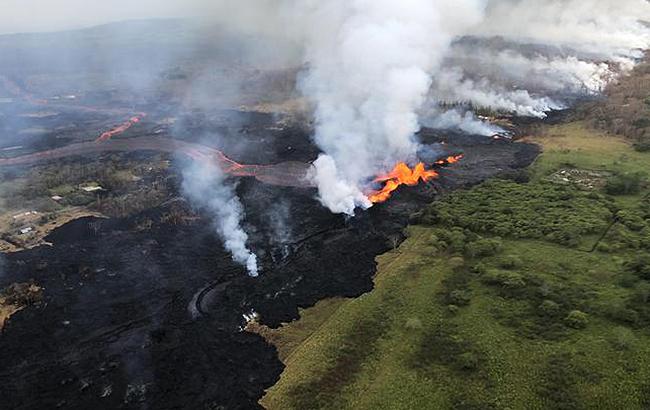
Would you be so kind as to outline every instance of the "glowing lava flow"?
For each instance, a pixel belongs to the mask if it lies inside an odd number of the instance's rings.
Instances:
[[[109,140],[113,137],[122,133],[123,133],[133,126],[141,121],[145,116],[146,118],[146,113],[141,112],[132,117],[126,122],[112,129],[101,134],[94,142],[103,142]]]
[[[460,162],[464,157],[464,155],[462,154],[457,154],[459,155],[449,156],[447,158],[441,159],[435,162],[435,165],[440,166],[446,166]]]
[[[384,183],[383,189],[368,194],[369,200],[374,203],[381,203],[387,201],[391,196],[393,192],[403,185],[414,186],[421,182],[426,182],[436,178],[439,176],[438,172],[431,170],[426,170],[424,163],[418,163],[412,170],[407,164],[402,162],[396,165],[394,169],[387,174],[378,177],[373,181],[376,183]],[[455,155],[434,162],[436,166],[445,166],[456,163],[462,159],[463,155]]]

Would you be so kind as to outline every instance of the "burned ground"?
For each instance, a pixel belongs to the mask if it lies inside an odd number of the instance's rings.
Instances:
[[[283,368],[274,348],[258,336],[241,330],[245,323],[244,313],[258,312],[261,322],[272,327],[298,318],[298,308],[311,306],[321,299],[336,296],[355,297],[371,290],[376,266],[375,257],[391,248],[390,238],[400,237],[411,215],[444,191],[478,183],[489,177],[529,165],[539,152],[536,146],[486,138],[442,135],[424,130],[420,137],[428,143],[447,142],[443,147],[450,152],[465,152],[464,162],[442,172],[440,181],[400,190],[389,203],[374,207],[352,219],[334,215],[318,204],[313,190],[265,185],[251,178],[240,179],[237,190],[246,211],[246,229],[250,234],[250,245],[262,260],[262,275],[256,279],[248,278],[242,268],[235,264],[217,239],[206,215],[197,214],[176,194],[161,205],[129,217],[108,219],[86,218],[67,223],[45,239],[53,244],[7,255],[6,275],[0,278],[0,288],[15,282],[34,282],[44,288],[44,303],[21,310],[9,320],[0,339],[0,386],[0,400],[11,409],[44,408],[255,408],[264,390],[274,384]],[[272,132],[275,117],[245,114],[238,130],[239,143],[262,148],[228,152],[234,159],[254,163],[271,163],[281,160],[310,161],[316,152],[304,130],[292,127]],[[279,241],[270,213],[274,203],[286,207],[288,234]],[[187,139],[200,134],[188,126]],[[180,171],[174,164],[168,172],[178,175]]]

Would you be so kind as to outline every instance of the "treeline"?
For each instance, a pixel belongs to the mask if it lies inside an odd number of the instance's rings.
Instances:
[[[440,225],[468,229],[474,232],[521,239],[543,239],[559,244],[576,247],[584,236],[601,233],[613,219],[616,208],[612,201],[600,193],[581,191],[574,187],[546,182],[523,184],[505,180],[491,180],[467,192],[460,192],[452,194],[444,200],[433,204],[414,217],[417,222],[429,225]]]
[[[610,85],[606,91],[606,97],[600,101],[582,106],[578,111],[579,115],[595,128],[615,134],[623,135],[633,140],[637,150],[644,152],[650,151],[650,61],[646,61],[637,66],[630,75],[621,77],[618,81]]]

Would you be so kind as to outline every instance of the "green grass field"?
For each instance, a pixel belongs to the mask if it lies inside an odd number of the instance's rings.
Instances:
[[[619,177],[650,171],[650,154],[636,153],[625,140],[588,131],[580,122],[553,127],[535,141],[543,145],[544,153],[529,170],[530,182],[491,181],[467,191],[455,193],[433,204],[420,215],[421,224],[409,227],[409,237],[399,249],[378,257],[379,267],[374,291],[357,299],[321,304],[302,312],[302,320],[288,325],[273,334],[287,366],[280,382],[260,402],[269,409],[547,409],[640,409],[650,407],[650,204],[643,176],[624,182],[621,192]],[[549,181],[549,176],[566,167],[609,172],[609,180],[593,190]]]

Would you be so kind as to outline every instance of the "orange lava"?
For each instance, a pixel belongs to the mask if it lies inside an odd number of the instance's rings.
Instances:
[[[459,155],[449,156],[446,158],[439,160],[435,162],[435,165],[444,166],[453,164],[457,163],[463,159],[464,155],[460,154]]]
[[[371,193],[368,197],[372,203],[379,203],[387,201],[391,197],[392,193],[402,185],[415,186],[421,181],[425,182],[437,178],[439,174],[435,171],[431,170],[426,170],[424,163],[418,163],[412,170],[406,163],[398,163],[391,172],[375,179],[375,182],[385,182],[384,186],[381,190]]]
[[[380,183],[384,183],[383,189],[368,194],[369,200],[373,203],[381,203],[387,201],[391,196],[393,192],[403,185],[414,186],[422,182],[426,182],[435,179],[439,176],[438,172],[426,169],[424,163],[419,163],[412,169],[405,163],[402,162],[397,164],[393,170],[387,174],[377,177],[373,182]],[[460,161],[464,155],[455,155],[436,161],[434,165],[443,166],[454,164]]]
[[[139,113],[132,117],[126,122],[112,129],[101,134],[94,142],[103,142],[109,140],[115,136],[123,133],[133,126],[141,121],[146,115],[146,113]]]

